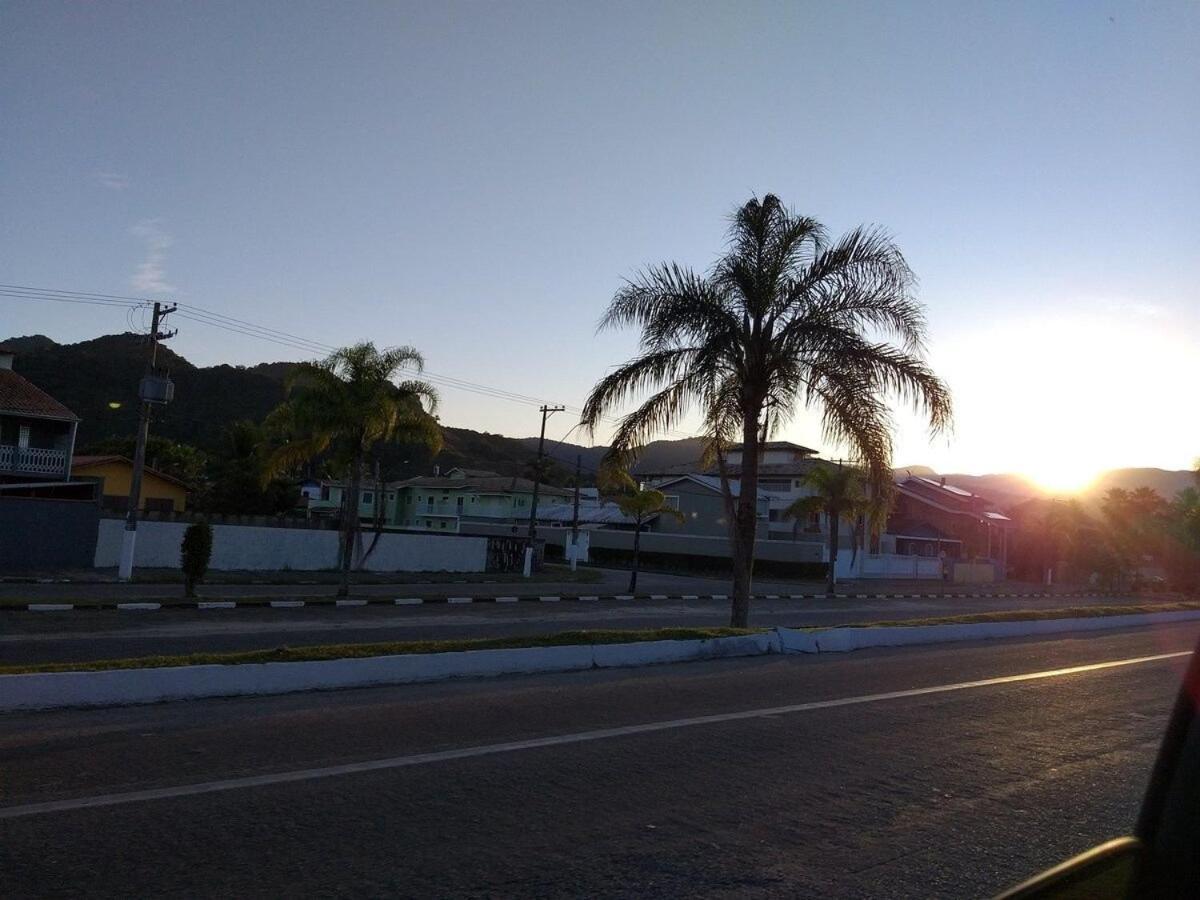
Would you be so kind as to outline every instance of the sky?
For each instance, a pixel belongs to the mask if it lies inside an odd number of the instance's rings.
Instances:
[[[895,462],[961,472],[1021,472],[1050,487],[1075,488],[1104,468],[1133,465],[1186,468],[1200,453],[1194,394],[1200,379],[1200,52],[1200,4],[1179,3],[342,3],[0,3],[0,282],[180,301],[338,346],[360,340],[417,346],[431,372],[576,407],[599,377],[635,351],[636,333],[596,333],[595,324],[623,278],[664,259],[705,270],[722,249],[729,212],[768,191],[838,234],[864,222],[888,229],[917,273],[929,323],[929,360],[956,396],[954,433],[931,440],[919,419],[898,412]],[[66,343],[128,328],[124,310],[0,298],[0,338],[39,332]],[[304,358],[294,349],[180,319],[172,347],[198,365]],[[521,437],[538,432],[538,410],[441,384],[443,422]],[[841,455],[822,440],[815,414],[801,413],[780,437]],[[558,441],[577,420],[565,412],[552,418],[547,436]]]

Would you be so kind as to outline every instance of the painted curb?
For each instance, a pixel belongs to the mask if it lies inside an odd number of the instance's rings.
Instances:
[[[306,691],[427,682],[456,678],[571,671],[757,655],[779,651],[778,638],[771,633],[711,639],[485,650],[301,662],[187,666],[122,670],[0,675],[0,711],[131,705],[166,701],[249,695],[270,695]]]
[[[777,628],[783,653],[813,653],[848,652],[860,649],[1031,636],[1078,631],[1093,631],[1200,620],[1200,610],[1091,617],[945,625],[909,626],[886,626],[870,628],[845,627],[813,631]]]
[[[495,603],[573,601],[633,602],[648,601],[728,601],[727,594],[670,594],[563,595],[558,597],[532,594],[524,595],[409,597],[392,599],[382,596],[338,600],[332,597],[307,597],[303,599],[280,599],[259,598],[251,600],[165,602],[161,601],[129,602],[104,601],[95,603],[54,602],[0,605],[0,612],[90,611],[120,609],[157,610],[184,610],[214,608],[213,602],[225,604],[218,608],[288,609],[309,606],[324,606],[344,608],[378,605],[401,605]],[[1011,593],[941,593],[919,594],[893,593],[853,594],[754,594],[750,600],[833,601],[847,599],[873,599],[880,600],[913,599],[969,600],[977,599],[1048,600],[1091,599],[1126,596],[1109,592],[1092,591],[1088,592],[1015,594]]]

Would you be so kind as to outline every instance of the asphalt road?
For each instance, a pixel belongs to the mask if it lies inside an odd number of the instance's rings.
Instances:
[[[618,629],[728,625],[728,601],[700,600],[585,601],[449,604],[433,604],[416,607],[374,606],[348,608],[316,607],[273,609],[119,611],[115,610],[76,610],[68,612],[0,612],[0,665],[72,661],[208,651],[231,651],[320,644],[510,636],[582,629]],[[751,624],[766,626],[834,625],[843,623],[907,619],[972,612],[1138,602],[1132,598],[1024,598],[821,600],[754,600]]]
[[[0,799],[0,869],[5,897],[64,896],[761,897],[983,896],[1131,827],[1182,668],[1188,651],[1200,631],[1195,625],[1081,636],[810,657],[773,657],[662,667],[125,708],[0,716],[3,795]],[[1056,669],[1105,663],[1106,667],[1065,673]],[[152,799],[131,792],[159,788]]]

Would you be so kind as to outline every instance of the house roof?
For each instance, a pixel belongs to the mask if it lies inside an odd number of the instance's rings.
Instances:
[[[1011,519],[995,509],[992,501],[958,486],[947,484],[943,481],[919,476],[910,476],[897,484],[897,490],[907,496],[947,512],[971,516],[997,523],[1009,523]]]
[[[9,369],[0,369],[0,413],[5,413],[68,421],[78,421],[78,417],[68,408],[19,374]]]
[[[613,524],[632,525],[636,523],[634,517],[624,514],[616,504],[607,502],[599,505],[581,506],[578,513],[580,524]],[[570,505],[556,504],[538,508],[538,519],[543,521],[560,522],[571,522],[574,517],[574,510]],[[648,518],[647,522],[657,517],[657,515]]]
[[[477,477],[453,478],[445,476],[420,476],[396,483],[396,487],[419,487],[449,490],[474,490],[481,493],[506,493],[510,492],[531,493],[533,489],[533,480],[511,476],[503,476],[492,473],[485,477]],[[539,484],[539,493],[545,496],[573,496],[571,491],[544,484]]]
[[[454,472],[460,472],[467,477],[502,477],[500,474],[493,471],[487,470],[472,469],[460,467],[455,467],[447,471],[447,476]]]
[[[792,450],[809,455],[816,455],[818,451],[814,449],[788,441],[767,441],[759,445],[760,450]],[[745,445],[740,443],[732,446],[730,449],[737,451],[742,451]]]
[[[132,461],[126,457],[114,454],[102,455],[73,455],[71,473],[74,477],[78,470],[87,469],[115,462],[124,463],[132,467]],[[143,471],[160,479],[190,490],[191,486],[180,479],[146,465]]]
[[[650,485],[660,491],[664,488],[682,481],[690,481],[717,493],[722,493],[721,481],[720,477],[715,475],[690,473],[677,476]],[[740,496],[740,482],[731,480],[730,485],[731,494],[735,497]],[[769,495],[759,490],[757,499],[769,499]]]

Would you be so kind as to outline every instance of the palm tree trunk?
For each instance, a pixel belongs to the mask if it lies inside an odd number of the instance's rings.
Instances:
[[[827,594],[833,595],[836,590],[836,566],[838,553],[840,513],[832,508],[829,513],[830,527],[829,550],[829,568],[827,576]]]
[[[642,521],[640,517],[636,521],[636,528],[633,541],[633,547],[632,568],[628,591],[629,595],[636,593],[639,564],[640,537],[642,525]]]
[[[341,562],[341,573],[337,596],[344,597],[349,595],[350,573],[355,540],[358,529],[359,509],[359,500],[361,484],[361,452],[355,454],[350,482],[345,519],[343,523],[343,554]]]
[[[758,417],[754,415],[746,418],[743,427],[742,461],[735,520],[731,523],[731,544],[733,568],[733,580],[730,625],[736,628],[748,628],[750,599],[752,585],[754,554],[757,520],[757,496],[759,436]]]

